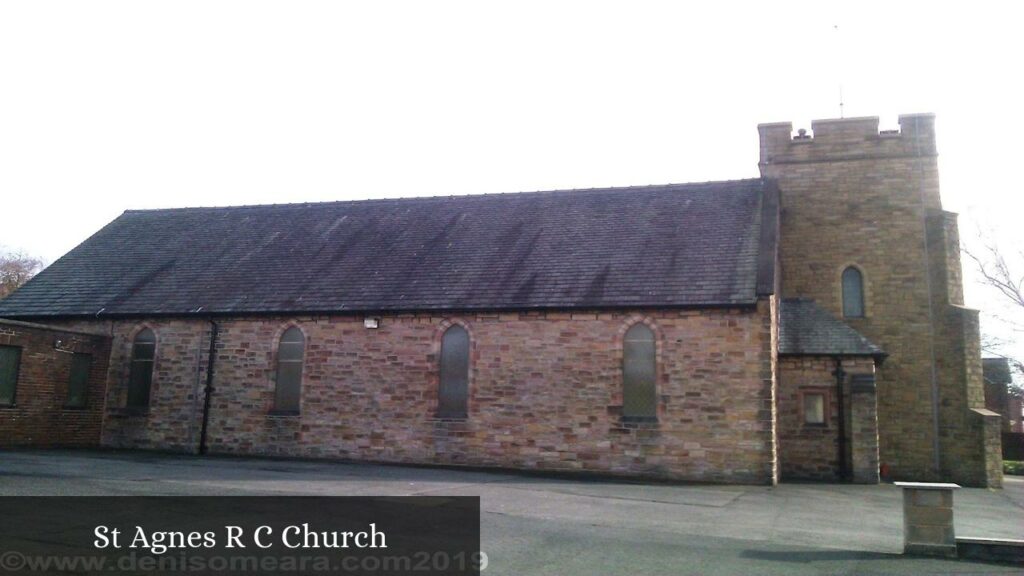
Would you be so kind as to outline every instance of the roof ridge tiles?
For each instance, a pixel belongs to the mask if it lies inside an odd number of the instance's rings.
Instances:
[[[160,208],[139,208],[125,209],[124,213],[138,213],[155,212],[248,209],[275,208],[297,208],[315,206],[382,203],[405,201],[435,201],[455,199],[472,199],[505,196],[577,193],[586,192],[617,192],[631,190],[681,188],[694,188],[703,186],[749,184],[764,182],[764,178],[750,177],[750,178],[671,183],[582,188],[568,188],[503,192],[414,196],[407,196],[388,198],[364,198],[360,199],[273,203],[209,206],[191,206]]]

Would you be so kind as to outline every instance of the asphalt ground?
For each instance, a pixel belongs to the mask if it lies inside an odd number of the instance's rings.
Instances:
[[[481,546],[490,559],[485,575],[738,574],[1020,574],[1019,567],[974,562],[902,556],[902,498],[900,489],[891,485],[782,484],[778,486],[652,485],[612,481],[552,478],[505,473],[381,465],[125,452],[53,450],[0,450],[0,495],[475,495],[481,498]],[[1024,478],[1008,476],[1004,490],[962,489],[955,492],[955,528],[958,536],[1024,539]]]

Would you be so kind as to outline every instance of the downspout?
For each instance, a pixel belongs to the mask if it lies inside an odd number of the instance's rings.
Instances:
[[[848,480],[848,471],[846,455],[846,431],[845,402],[843,385],[846,374],[842,366],[842,361],[840,357],[834,358],[836,368],[832,374],[836,377],[836,390],[838,414],[837,420],[838,430],[838,451],[839,477],[842,482]]]
[[[191,415],[189,422],[189,431],[188,442],[189,446],[196,445],[198,454],[198,446],[196,442],[198,432],[195,425],[195,413],[200,410],[201,394],[203,387],[203,372],[202,357],[203,347],[204,349],[201,332],[197,340],[197,344],[195,352],[195,371],[192,386]]]
[[[211,332],[204,395],[204,399],[201,430],[200,434],[199,453],[203,454],[207,453],[207,440],[209,419],[212,396],[214,390],[213,383],[215,364],[216,347],[219,330],[219,325],[210,318]]]

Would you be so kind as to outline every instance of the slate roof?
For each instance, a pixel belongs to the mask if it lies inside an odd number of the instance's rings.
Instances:
[[[773,286],[774,266],[759,270],[757,262],[774,262],[776,230],[762,229],[762,218],[774,229],[776,219],[762,215],[762,203],[771,182],[754,179],[710,183],[588,190],[256,206],[127,211],[0,303],[0,316],[19,318],[90,316],[331,312],[737,305],[755,303],[759,286]]]
[[[847,324],[838,319],[809,299],[793,298],[782,300],[780,304],[779,353],[786,355],[840,355],[885,357],[885,352]]]

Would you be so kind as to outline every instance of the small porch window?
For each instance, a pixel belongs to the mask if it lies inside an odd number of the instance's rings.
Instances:
[[[802,395],[803,411],[803,416],[804,424],[815,426],[823,426],[826,424],[825,413],[825,394],[820,392],[807,392]]]

